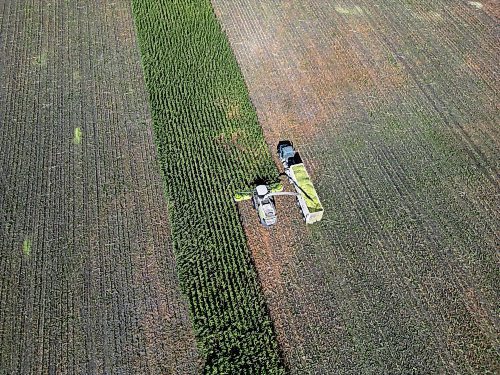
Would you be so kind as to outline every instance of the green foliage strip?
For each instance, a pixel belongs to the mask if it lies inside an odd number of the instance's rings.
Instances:
[[[251,188],[252,181],[258,178],[271,179],[278,174],[270,156],[240,71],[227,39],[218,22],[209,1],[205,0],[160,1],[144,0],[133,0],[133,9],[149,95],[157,145],[166,183],[166,189],[170,204],[172,236],[181,286],[189,301],[190,311],[200,351],[205,360],[204,373],[257,373],[276,374],[284,372],[273,328],[251,259],[233,199],[234,191]]]

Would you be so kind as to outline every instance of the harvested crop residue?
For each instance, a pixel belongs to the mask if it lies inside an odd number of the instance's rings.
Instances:
[[[113,24],[115,29],[116,41],[123,47],[136,48],[136,42],[133,27],[132,29],[128,26],[134,23],[130,13],[130,5],[125,2],[108,2],[103,6],[104,10],[103,14],[99,15],[102,17],[102,22],[106,22],[109,24]]]
[[[362,8],[356,5],[351,7],[347,7],[338,5],[339,6],[335,6],[335,11],[336,11],[341,14],[348,15],[362,15],[364,12]]]
[[[326,210],[322,222],[308,226],[296,221],[298,209],[283,207],[277,198],[278,224],[269,231],[260,228],[255,212],[249,207],[249,219],[244,224],[284,357],[293,373],[376,373],[495,372],[497,338],[483,333],[495,331],[484,315],[494,322],[498,230],[497,186],[498,134],[497,43],[496,24],[485,0],[480,10],[462,1],[382,1],[330,2],[315,0],[291,1],[212,0],[236,53],[273,157],[278,140],[287,139],[294,141],[303,158]],[[364,12],[351,14],[357,4]]]
[[[287,351],[298,350],[302,347],[304,339],[300,332],[290,332],[290,326],[296,325],[295,304],[289,290],[294,290],[299,286],[290,282],[290,273],[294,275],[294,269],[297,262],[296,252],[300,247],[299,243],[301,238],[305,237],[305,225],[299,216],[299,211],[291,197],[282,197],[276,203],[278,214],[278,223],[270,229],[266,229],[260,224],[256,213],[252,206],[250,201],[243,202],[238,205],[248,243],[266,299],[270,308],[276,333],[282,349]],[[311,306],[312,311],[316,308]]]
[[[156,248],[151,244],[146,244],[140,253],[133,254],[134,270],[134,289],[143,291],[144,303],[137,312],[139,316],[139,326],[144,342],[146,361],[151,364],[158,364],[158,370],[164,373],[174,373],[183,362],[191,360],[194,353],[185,350],[189,345],[191,339],[188,334],[190,326],[188,321],[181,318],[175,311],[177,306],[171,303],[173,298],[169,282],[179,282],[175,280],[169,280],[164,271],[165,263],[163,258],[168,258],[171,254],[166,254],[162,248]],[[172,333],[180,330],[186,332],[185,341]],[[167,352],[159,349],[163,347],[172,348]],[[145,359],[136,358],[138,362]]]
[[[468,4],[473,7],[477,9],[481,9],[483,8],[483,4],[481,2],[473,1],[468,1]]]
[[[354,98],[360,93],[389,93],[406,81],[397,61],[389,59],[386,48],[372,28],[368,14],[359,6],[348,7],[337,5],[326,6],[323,14],[316,13],[316,9],[298,4],[285,3],[272,7],[262,6],[260,17],[266,20],[267,26],[263,28],[257,17],[251,17],[247,27],[239,27],[240,21],[233,12],[225,11],[226,5],[215,3],[216,12],[223,21],[243,72],[267,140],[272,144],[287,138],[306,141],[335,133],[340,125],[336,120],[360,104]]]

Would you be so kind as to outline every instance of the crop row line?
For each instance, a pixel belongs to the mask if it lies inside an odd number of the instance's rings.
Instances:
[[[189,301],[190,313],[201,353],[205,360],[204,371],[210,373],[249,373],[254,372],[281,373],[283,369],[271,321],[266,311],[265,304],[232,198],[234,190],[248,187],[256,177],[274,177],[277,173],[268,152],[242,77],[226,38],[208,0],[193,0],[180,3],[162,1],[134,0],[133,6],[146,83],[148,88],[156,142],[160,161],[164,174],[170,210],[172,237],[181,287]]]

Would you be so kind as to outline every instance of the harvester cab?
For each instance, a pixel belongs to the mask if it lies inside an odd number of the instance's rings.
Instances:
[[[277,220],[275,203],[274,199],[266,185],[260,185],[256,187],[256,188],[252,198],[253,207],[257,210],[261,224],[267,227],[271,226],[275,224]]]
[[[293,144],[289,141],[280,141],[277,147],[278,157],[279,155],[280,160],[284,161],[286,160],[287,161],[295,156],[296,152],[293,147]]]

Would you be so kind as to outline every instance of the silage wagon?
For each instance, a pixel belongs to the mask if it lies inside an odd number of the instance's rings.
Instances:
[[[324,210],[312,181],[299,154],[294,148],[292,143],[288,141],[282,141],[278,144],[277,151],[280,159],[283,164],[284,172],[288,177],[289,181],[293,184],[297,193],[297,203],[302,212],[304,219],[308,225],[321,220],[323,216]]]

